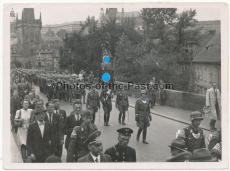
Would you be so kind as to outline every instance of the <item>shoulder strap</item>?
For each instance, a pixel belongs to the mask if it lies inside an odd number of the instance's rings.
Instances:
[[[117,156],[119,156],[119,153],[117,151],[115,146],[113,146],[113,147],[115,151]]]

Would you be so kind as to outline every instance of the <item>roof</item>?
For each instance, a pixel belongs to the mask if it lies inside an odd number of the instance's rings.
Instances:
[[[77,25],[75,24],[80,25],[82,23],[83,24],[86,22],[84,21],[74,21],[72,22],[68,22],[60,24],[49,24],[42,26],[45,27],[57,27],[67,25]]]
[[[221,34],[219,33],[217,34],[215,34],[211,39],[202,49],[194,58],[193,62],[206,63],[220,63],[221,61]]]
[[[22,19],[25,21],[30,21],[30,22],[35,20],[34,11],[34,9],[32,8],[24,8],[22,12]]]

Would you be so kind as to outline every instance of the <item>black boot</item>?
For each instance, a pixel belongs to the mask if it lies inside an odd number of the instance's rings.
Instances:
[[[123,114],[122,121],[122,125],[126,125],[125,120],[125,111]]]
[[[143,143],[145,144],[149,144],[146,140],[147,128],[143,130]]]
[[[142,129],[140,128],[139,127],[137,135],[136,140],[139,141],[140,133],[141,135]]]
[[[121,125],[121,117],[122,113],[120,111],[118,121]]]

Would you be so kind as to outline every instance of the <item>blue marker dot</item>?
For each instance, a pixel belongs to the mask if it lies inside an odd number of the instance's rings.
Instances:
[[[102,76],[103,81],[105,81],[106,82],[110,80],[110,74],[108,73],[104,73]]]
[[[108,63],[109,61],[109,57],[107,56],[105,57],[104,58],[104,62]]]

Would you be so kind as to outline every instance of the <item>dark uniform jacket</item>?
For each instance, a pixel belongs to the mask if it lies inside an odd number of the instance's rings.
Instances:
[[[76,126],[80,126],[83,122],[83,120],[81,117],[79,121],[76,120],[74,111],[72,112],[71,113],[67,118],[66,118],[64,127],[63,128],[63,133],[68,136],[66,137],[65,142],[65,148],[68,149],[70,140],[70,137],[74,127]]]
[[[204,134],[202,129],[198,127],[197,132],[196,132],[194,128],[191,125],[185,128],[179,133],[178,138],[180,138],[184,139],[185,143],[185,147],[189,152],[193,153],[193,151],[197,149],[206,148],[205,141],[205,134]]]
[[[96,91],[92,91],[88,93],[87,98],[86,107],[87,109],[89,105],[90,106],[97,108],[100,107],[100,102],[99,93],[95,90]]]
[[[110,105],[111,107],[112,103],[111,100],[113,97],[113,96],[110,92],[109,94],[105,91],[107,90],[102,90],[101,94],[100,95],[100,99],[103,105]]]
[[[137,125],[139,127],[143,129],[150,126],[150,122],[149,117],[151,117],[150,114],[149,100],[147,98],[145,99],[146,103],[143,102],[141,98],[140,98],[136,101],[135,108],[135,114],[138,114]]]
[[[128,146],[124,148],[118,144],[116,145],[115,146],[110,148],[105,151],[105,154],[107,154],[111,156],[113,162],[136,162],[136,153],[135,149],[132,148]]]
[[[118,105],[125,106],[129,106],[128,96],[126,91],[119,91],[117,94],[116,103],[116,107],[117,105],[120,106]]]
[[[89,128],[83,123],[82,122],[81,126],[74,127],[72,134],[71,132],[71,137],[68,150],[67,157],[67,162],[72,162],[76,161],[80,158],[88,154],[89,152],[89,150],[86,143],[83,142],[88,138],[88,137],[91,133],[99,129],[96,126],[96,125],[90,123]]]
[[[77,160],[79,161],[76,162],[87,162],[88,163],[93,162],[94,163],[95,162],[90,152],[89,154]],[[101,153],[100,156],[100,161],[101,163],[106,162],[112,162],[112,160],[110,156],[106,154]]]
[[[52,145],[52,127],[50,123],[49,122],[45,122],[44,129],[43,138],[38,124],[38,122],[33,122],[35,123],[30,124],[28,129],[27,142],[27,153],[29,157],[32,154],[34,154],[36,158],[40,158],[43,153],[47,154],[46,155],[46,156],[50,156],[53,153],[55,153],[55,149],[56,150],[54,146],[50,146]],[[51,145],[50,143],[51,140]]]

